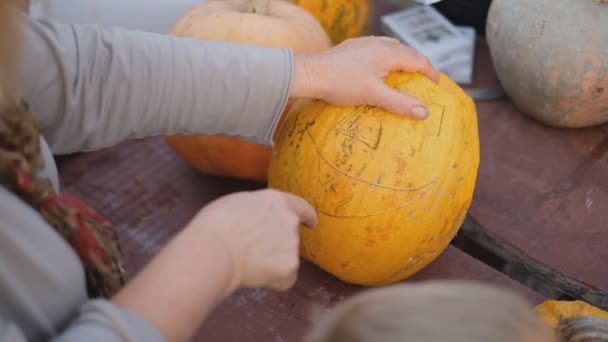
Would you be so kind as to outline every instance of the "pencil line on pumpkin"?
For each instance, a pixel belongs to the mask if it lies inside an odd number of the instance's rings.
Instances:
[[[310,132],[306,132],[308,136],[312,141],[318,155],[320,159],[336,172],[346,177],[369,185],[373,187],[391,190],[399,192],[410,192],[419,191],[429,187],[436,183],[436,180],[433,180],[426,184],[416,188],[405,189],[382,185],[368,181],[349,175],[342,170],[332,165],[323,157],[317,144]]]

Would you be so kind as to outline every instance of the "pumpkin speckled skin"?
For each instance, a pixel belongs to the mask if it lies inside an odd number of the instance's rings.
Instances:
[[[315,16],[328,33],[334,44],[338,44],[346,39],[360,37],[368,34],[369,32],[373,1],[369,0],[286,0],[298,5],[307,10]]]
[[[319,100],[298,104],[286,117],[270,163],[269,187],[294,193],[308,200],[317,210],[319,221],[315,229],[301,228],[301,255],[345,282],[368,286],[385,285],[404,279],[426,266],[443,252],[462,224],[472,200],[479,162],[479,139],[475,103],[461,88],[442,73],[439,85],[418,74],[392,73],[384,80],[390,87],[416,96],[429,105],[431,115],[425,120],[415,120],[390,113],[381,108],[368,106],[336,107]]]
[[[486,36],[497,75],[506,92],[516,107],[529,116],[547,125],[559,127],[586,127],[608,122],[608,3],[595,0],[582,0],[578,1],[564,0],[493,0],[487,18]]]
[[[578,300],[572,301],[547,300],[536,306],[536,312],[540,315],[541,319],[553,328],[557,328],[561,319],[573,318],[580,316],[590,316],[608,319],[608,312],[600,309],[583,301]]]
[[[280,0],[209,0],[193,7],[177,20],[170,32],[172,35],[203,40],[222,40],[240,44],[248,44],[274,48],[290,48],[296,53],[310,53],[325,50],[331,47],[331,40],[319,23],[309,12],[290,3]],[[172,135],[164,137],[167,143],[177,155],[189,164],[205,174],[238,178],[261,182],[266,182],[267,178],[268,163],[272,149],[268,146],[253,143],[236,137],[220,135]],[[287,112],[295,102],[289,100],[283,113]]]

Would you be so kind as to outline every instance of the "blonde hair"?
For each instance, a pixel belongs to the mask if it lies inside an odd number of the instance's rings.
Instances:
[[[604,342],[608,341],[608,320],[599,317],[587,316],[579,316],[560,320],[557,329],[557,333],[560,342]]]
[[[523,336],[547,328],[534,311],[530,303],[519,295],[505,289],[473,282],[457,281],[432,281],[428,282],[401,284],[366,291],[338,305],[327,314],[321,315],[304,342],[441,342],[447,341],[456,342],[514,342],[522,340]]]

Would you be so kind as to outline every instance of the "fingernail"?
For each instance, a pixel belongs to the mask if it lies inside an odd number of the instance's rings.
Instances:
[[[428,116],[428,111],[425,107],[421,106],[416,106],[413,108],[413,112],[414,116],[421,119],[426,118],[427,114]]]

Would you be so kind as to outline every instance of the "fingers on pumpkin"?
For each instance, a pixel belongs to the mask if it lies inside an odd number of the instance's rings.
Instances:
[[[289,206],[294,213],[299,217],[300,221],[306,226],[312,228],[317,224],[317,216],[315,208],[305,200],[300,197],[290,193],[284,193],[287,197],[287,201]]]
[[[380,82],[373,89],[371,94],[372,100],[372,104],[376,106],[381,107],[397,115],[406,116],[416,119],[425,119],[428,115],[428,110],[425,104],[415,97],[396,90],[386,86],[384,83]]]
[[[426,76],[434,82],[439,83],[439,72],[434,67],[427,57],[404,45],[398,45],[399,53],[395,54],[394,68],[401,71],[414,73],[414,71]]]

